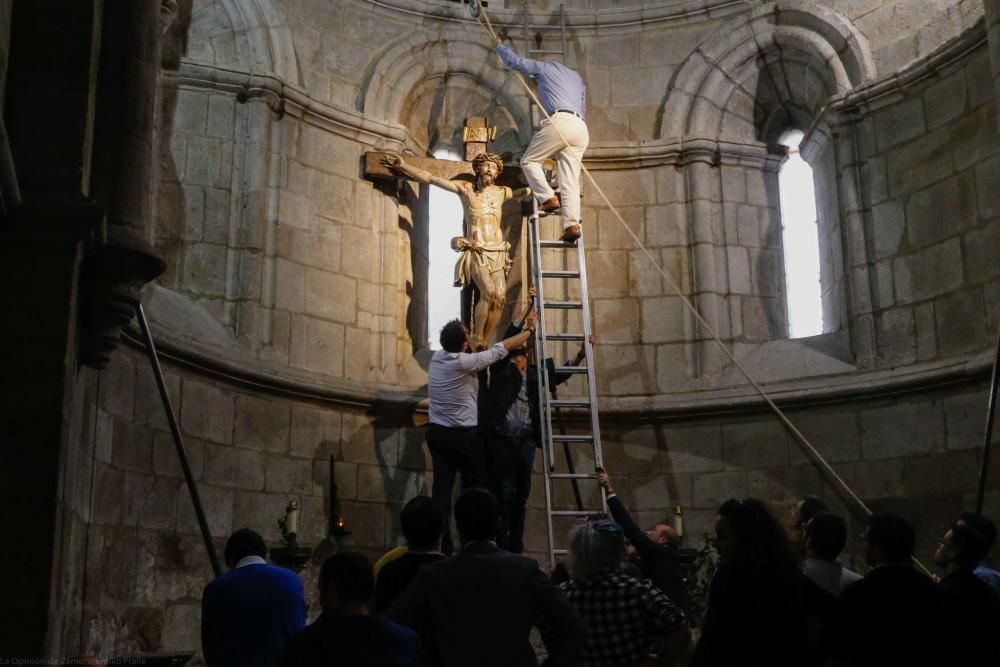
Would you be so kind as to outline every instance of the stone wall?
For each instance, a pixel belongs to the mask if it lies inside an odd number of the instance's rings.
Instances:
[[[60,646],[94,655],[117,655],[145,651],[199,650],[200,592],[213,576],[147,357],[138,351],[125,351],[82,392],[80,428],[68,462],[76,472],[65,492],[76,512],[65,529],[69,534],[60,578],[68,582],[57,599],[80,599],[83,605],[60,610],[66,628]],[[413,427],[411,415],[386,409],[362,409],[247,390],[212,377],[167,366],[166,380],[217,552],[221,555],[226,538],[235,529],[249,526],[260,532],[271,547],[280,539],[277,521],[291,497],[301,499],[299,543],[319,549],[317,559],[335,548],[353,548],[376,558],[399,539],[398,515],[404,501],[429,489],[422,430]],[[346,526],[353,533],[336,544],[319,545],[329,531],[330,457],[335,458],[335,480]],[[313,616],[319,612],[315,592],[315,564],[308,565],[304,573]]]
[[[604,458],[618,494],[644,526],[671,516],[675,506],[681,505],[685,514],[685,546],[701,547],[705,533],[712,533],[716,509],[727,498],[751,496],[766,500],[782,520],[794,501],[810,493],[822,497],[849,522],[849,555],[859,570],[865,569],[860,554],[864,546],[856,539],[866,523],[857,506],[769,411],[736,409],[729,414],[688,412],[668,421],[652,422],[650,415],[604,415],[602,422]],[[966,376],[955,384],[868,396],[859,391],[852,399],[833,402],[814,401],[786,408],[787,414],[836,472],[873,511],[896,512],[916,523],[919,557],[930,567],[935,541],[958,512],[973,507],[983,433],[988,384]],[[530,505],[528,548],[544,563],[546,539],[541,475],[536,474]],[[993,484],[987,494],[985,512],[994,518],[1000,510],[1000,495]],[[575,506],[568,483],[556,489],[555,496],[563,509]],[[580,483],[587,506],[599,505],[596,483]],[[586,457],[575,457],[577,471],[591,470],[593,462]],[[989,479],[995,479],[1000,467],[994,456]],[[558,468],[564,469],[562,452],[557,452]],[[994,430],[994,446],[1000,440]]]
[[[659,275],[590,187],[584,201],[606,463],[642,524],[683,505],[690,545],[697,547],[720,502],[731,496],[758,495],[779,510],[805,492],[839,499],[839,491],[756,399],[668,284],[676,283],[856,492],[875,509],[898,511],[917,521],[920,535],[934,534],[972,498],[984,395],[985,352],[998,319],[997,209],[996,103],[982,25],[972,2],[833,3],[841,16],[802,2],[747,8],[676,1],[649,10],[650,24],[640,30],[627,11],[604,13],[579,0],[581,25],[570,30],[571,56],[589,82],[593,146],[587,155],[598,182],[671,279]],[[217,549],[232,529],[250,525],[273,544],[284,505],[292,497],[302,498],[302,543],[319,548],[327,530],[330,456],[350,538],[340,545],[377,555],[398,542],[401,503],[430,486],[422,424],[426,353],[419,338],[428,215],[421,187],[376,186],[361,177],[361,155],[375,149],[418,152],[459,144],[455,130],[464,115],[488,115],[499,125],[504,149],[515,151],[527,138],[524,96],[493,61],[461,4],[412,0],[256,2],[237,12],[233,0],[198,0],[169,42],[178,55],[164,76],[159,200],[155,239],[170,267],[145,301],[167,357],[167,378]],[[76,380],[63,460],[59,581],[50,621],[51,654],[198,649],[199,594],[211,575],[146,360],[134,344],[101,373],[85,371]],[[791,126],[810,131],[805,152],[816,170],[828,336],[805,342],[786,340],[776,187],[777,135]],[[528,549],[537,556],[545,550],[540,460],[530,505]],[[883,32],[906,18],[906,48]],[[941,14],[954,18],[941,32],[927,26]],[[837,503],[857,529],[856,507]],[[316,562],[303,573],[312,597]],[[961,38],[942,47],[950,30]]]
[[[864,209],[865,267],[853,259],[854,309],[860,316],[869,306],[874,316],[877,363],[899,365],[965,354],[990,347],[1000,315],[1000,266],[993,250],[1000,241],[1000,204],[997,199],[1000,147],[995,130],[997,109],[990,84],[991,74],[983,32],[978,48],[945,64],[938,74],[906,89],[905,94],[867,111],[862,118],[842,128],[844,140],[855,143],[853,148],[839,150],[857,152],[862,186],[858,206]],[[871,293],[864,293],[859,272],[866,271]]]

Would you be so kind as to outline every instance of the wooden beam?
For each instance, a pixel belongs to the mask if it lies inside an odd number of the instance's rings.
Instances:
[[[407,155],[403,157],[407,163],[445,179],[458,179],[472,182],[475,178],[471,162],[461,161],[442,160],[433,158],[412,156]],[[382,160],[391,154],[386,152],[370,151],[364,154],[364,167],[363,178],[374,181],[383,181],[396,180],[400,177],[381,164]],[[519,166],[515,165],[506,165],[497,183],[514,188],[525,187],[527,183]]]

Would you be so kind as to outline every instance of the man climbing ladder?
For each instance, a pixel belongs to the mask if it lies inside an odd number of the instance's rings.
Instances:
[[[580,198],[580,177],[583,155],[589,143],[589,132],[585,121],[586,103],[586,89],[582,78],[577,72],[554,60],[537,61],[519,56],[509,48],[498,42],[496,51],[505,65],[535,79],[538,85],[538,100],[548,116],[534,135],[520,162],[525,177],[543,212],[553,212],[561,207],[563,226],[562,241],[572,243],[581,236]],[[560,193],[557,197],[544,175],[541,161],[556,156]]]

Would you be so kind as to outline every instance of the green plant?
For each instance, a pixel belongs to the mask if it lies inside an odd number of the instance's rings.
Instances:
[[[286,514],[279,517],[277,521],[281,537],[281,543],[287,547],[291,545],[288,538],[289,534],[287,530],[287,514]]]
[[[693,614],[698,618],[703,617],[708,604],[709,592],[712,580],[718,568],[719,560],[719,554],[715,546],[715,541],[713,536],[706,532],[703,538],[703,543],[692,563],[688,580],[689,584],[689,595]]]

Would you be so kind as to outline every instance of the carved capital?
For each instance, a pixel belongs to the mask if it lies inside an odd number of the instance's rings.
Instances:
[[[123,233],[116,233],[84,261],[80,285],[80,364],[99,369],[105,367],[120,344],[122,330],[134,316],[142,288],[165,270],[166,264],[153,247],[145,240]]]

